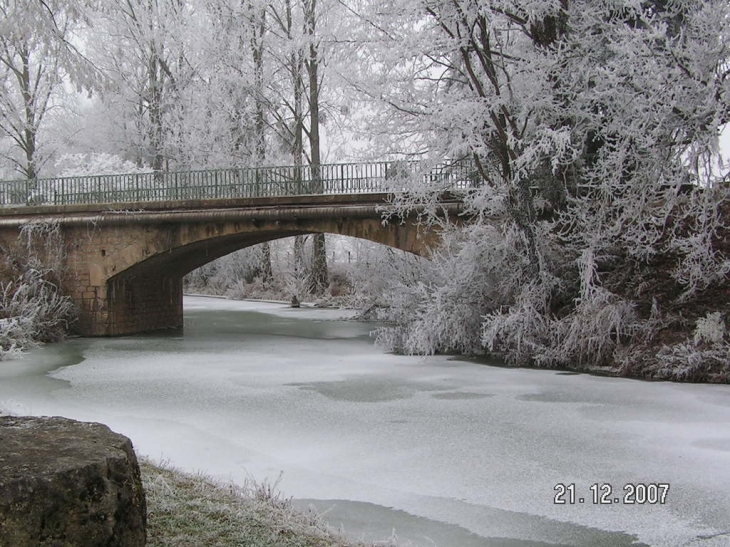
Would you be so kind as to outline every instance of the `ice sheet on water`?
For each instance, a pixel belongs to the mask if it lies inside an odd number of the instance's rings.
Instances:
[[[330,320],[352,319],[358,315],[358,311],[344,308],[321,308],[306,304],[298,308],[293,308],[286,303],[246,300],[230,300],[220,297],[198,296],[186,296],[184,300],[185,310],[195,311],[208,310],[223,310],[254,311],[266,313],[282,317],[303,319]]]
[[[241,481],[249,474],[274,479],[284,470],[281,486],[286,494],[306,498],[355,500],[399,509],[410,514],[451,523],[486,537],[509,527],[514,538],[590,545],[568,537],[572,526],[629,532],[648,544],[671,547],[687,544],[700,535],[714,535],[727,528],[730,502],[730,455],[722,439],[730,438],[729,386],[687,386],[484,366],[440,356],[424,358],[383,354],[369,340],[350,336],[353,331],[367,332],[368,326],[350,322],[343,336],[341,324],[324,322],[321,330],[311,330],[311,318],[281,330],[278,318],[261,329],[262,313],[274,318],[291,313],[283,305],[207,299],[185,300],[199,320],[182,335],[72,341],[85,360],[53,372],[54,380],[34,372],[24,381],[4,377],[0,385],[0,405],[11,400],[32,410],[102,421],[132,438],[138,450],[153,457],[164,456],[183,467]],[[587,497],[592,483],[611,483],[618,494],[627,482],[670,482],[669,505],[553,505],[556,483],[575,483],[580,495]],[[217,320],[224,324],[236,310],[253,313],[249,322],[232,323],[227,330],[211,327]],[[237,324],[249,329],[251,321],[258,328],[236,335]]]

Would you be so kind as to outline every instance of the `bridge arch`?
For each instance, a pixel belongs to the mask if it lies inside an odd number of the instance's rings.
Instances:
[[[422,233],[413,222],[383,223],[380,218],[337,218],[333,219],[301,219],[249,222],[234,221],[177,225],[172,224],[152,230],[139,226],[130,227],[125,238],[127,244],[115,251],[103,249],[100,275],[103,286],[96,291],[92,307],[101,312],[91,326],[93,335],[120,335],[172,327],[179,327],[183,325],[182,278],[189,272],[211,261],[246,247],[281,238],[316,233],[338,234],[377,242],[409,252],[424,255],[434,239],[434,232]]]

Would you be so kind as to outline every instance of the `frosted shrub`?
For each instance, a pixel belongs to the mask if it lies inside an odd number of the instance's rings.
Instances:
[[[691,381],[696,379],[722,381],[727,382],[730,375],[730,344],[714,344],[707,348],[701,348],[689,343],[685,343],[670,347],[665,345],[657,354],[658,365],[655,377]]]
[[[693,335],[694,344],[698,345],[702,343],[713,344],[720,344],[724,341],[727,331],[720,312],[709,313],[703,318],[697,319],[695,329]]]
[[[261,279],[263,272],[263,254],[261,245],[257,245],[238,250],[208,263],[190,272],[183,278],[184,290],[188,292],[207,294],[224,295],[234,299],[252,298],[261,293],[261,288],[271,289],[267,287],[261,287]],[[258,283],[258,288],[251,287],[253,283]]]
[[[601,365],[610,362],[622,339],[628,339],[638,327],[637,318],[632,305],[604,290],[593,292],[589,299],[581,301],[572,313],[559,320],[551,317],[536,306],[533,298],[522,298],[507,311],[499,310],[486,315],[484,319],[482,339],[486,350],[501,353],[509,363],[521,365],[530,364],[549,367],[558,366],[576,367]]]
[[[511,364],[535,364],[541,366],[588,366],[605,364],[611,361],[622,340],[628,340],[638,328],[638,321],[632,304],[597,285],[596,267],[592,252],[587,250],[577,262],[581,272],[581,294],[575,301],[571,312],[559,319],[552,314],[550,308],[550,297],[555,288],[556,281],[547,278],[524,287],[515,303],[506,310],[498,310],[485,315],[482,334],[483,345],[490,351],[501,353]]]
[[[681,298],[686,300],[699,290],[703,290],[714,283],[722,282],[730,273],[730,258],[719,251],[713,243],[719,229],[723,227],[723,221],[720,211],[720,205],[730,199],[727,189],[719,188],[711,188],[695,193],[683,204],[679,207],[679,212],[684,215],[685,228],[679,222],[668,247],[670,251],[676,252],[681,258],[673,273],[678,282],[685,287]]]
[[[63,264],[65,257],[65,249],[58,222],[28,222],[21,227],[14,258],[16,263],[20,265],[21,270],[30,269],[43,269],[45,278],[52,276],[58,279],[64,268]]]
[[[148,169],[141,169],[134,163],[122,158],[117,155],[105,153],[76,153],[74,154],[63,154],[56,161],[54,165],[60,177],[76,177],[136,173],[150,172]]]
[[[34,347],[39,343],[57,341],[63,338],[69,323],[74,319],[75,309],[70,298],[61,294],[58,288],[62,276],[65,253],[58,223],[29,223],[23,226],[15,246],[3,250],[7,260],[0,281],[0,360],[18,356],[24,349]]]
[[[500,309],[487,314],[483,317],[482,334],[482,342],[485,348],[491,352],[502,354],[509,363],[520,365],[530,364],[535,362],[549,351],[551,322],[545,313],[541,301],[545,300],[538,295],[543,288],[536,284],[531,284],[524,288],[517,302],[506,310]]]
[[[727,381],[730,376],[730,343],[727,338],[727,330],[721,312],[712,312],[697,320],[691,342],[688,341],[671,346],[663,346],[656,355],[656,363],[653,368],[657,377],[691,381],[696,379],[720,381]]]
[[[0,360],[18,358],[24,349],[36,346],[38,344],[28,335],[33,328],[28,328],[27,321],[17,318],[0,318]]]
[[[553,330],[552,351],[538,358],[538,362],[554,365],[577,366],[605,365],[611,362],[622,341],[628,341],[638,328],[638,320],[632,304],[602,288],[596,288],[588,298],[582,299],[570,315],[554,324]]]
[[[245,280],[237,279],[228,287],[226,294],[227,298],[235,300],[243,300],[249,297],[249,292]]]
[[[572,312],[566,317],[555,323],[553,331],[552,353],[542,358],[552,364],[569,365],[604,364],[612,359],[615,350],[621,342],[631,336],[638,327],[638,320],[632,304],[600,286],[593,248],[584,250],[578,262],[578,268],[580,272],[581,293]]]
[[[57,341],[63,338],[69,322],[74,316],[74,307],[70,298],[60,294],[54,284],[44,279],[43,272],[35,269],[30,269],[17,279],[6,283],[0,283],[0,359],[15,357],[24,349],[32,347],[41,342]]]
[[[282,297],[279,293],[273,294],[269,293],[263,281],[258,277],[247,283],[243,280],[239,279],[229,287],[225,294],[227,298],[236,300],[268,298],[272,299],[276,297]]]
[[[372,246],[362,246],[359,250],[355,261],[348,265],[348,280],[353,289],[350,298],[350,305],[361,310],[368,318],[384,314],[388,315],[391,321],[394,310],[390,309],[389,291],[391,287],[402,286],[409,287],[421,279],[425,264],[423,259],[414,255],[378,245]]]
[[[524,281],[527,262],[520,240],[520,232],[508,223],[495,225],[478,223],[461,229],[444,225],[443,245],[434,251],[429,261],[423,261],[407,275],[393,281],[382,296],[388,307],[387,319],[396,323],[396,327],[387,327],[378,331],[378,342],[388,348],[406,353],[431,354],[437,352],[455,352],[472,353],[481,351],[482,316],[510,303]]]

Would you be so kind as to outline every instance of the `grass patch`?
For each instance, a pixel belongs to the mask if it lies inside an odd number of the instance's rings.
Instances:
[[[243,486],[222,483],[201,475],[192,475],[141,458],[140,464],[147,503],[148,518],[147,529],[147,547],[367,547],[362,543],[349,541],[322,521],[321,517],[314,512],[301,513],[293,508],[289,499],[283,497],[271,485],[248,483]]]

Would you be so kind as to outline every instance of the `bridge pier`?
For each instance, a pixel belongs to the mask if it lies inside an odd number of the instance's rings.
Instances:
[[[175,328],[183,326],[183,300],[182,277],[174,276],[149,274],[142,276],[112,278],[102,286],[71,285],[69,292],[78,309],[78,321],[72,328],[80,334],[87,336],[119,336],[167,328]],[[77,279],[87,277],[83,272]]]
[[[163,275],[155,276],[151,275],[143,277],[112,279],[107,288],[107,304],[108,308],[107,327],[104,335],[115,336],[183,326],[183,301],[182,278]]]

